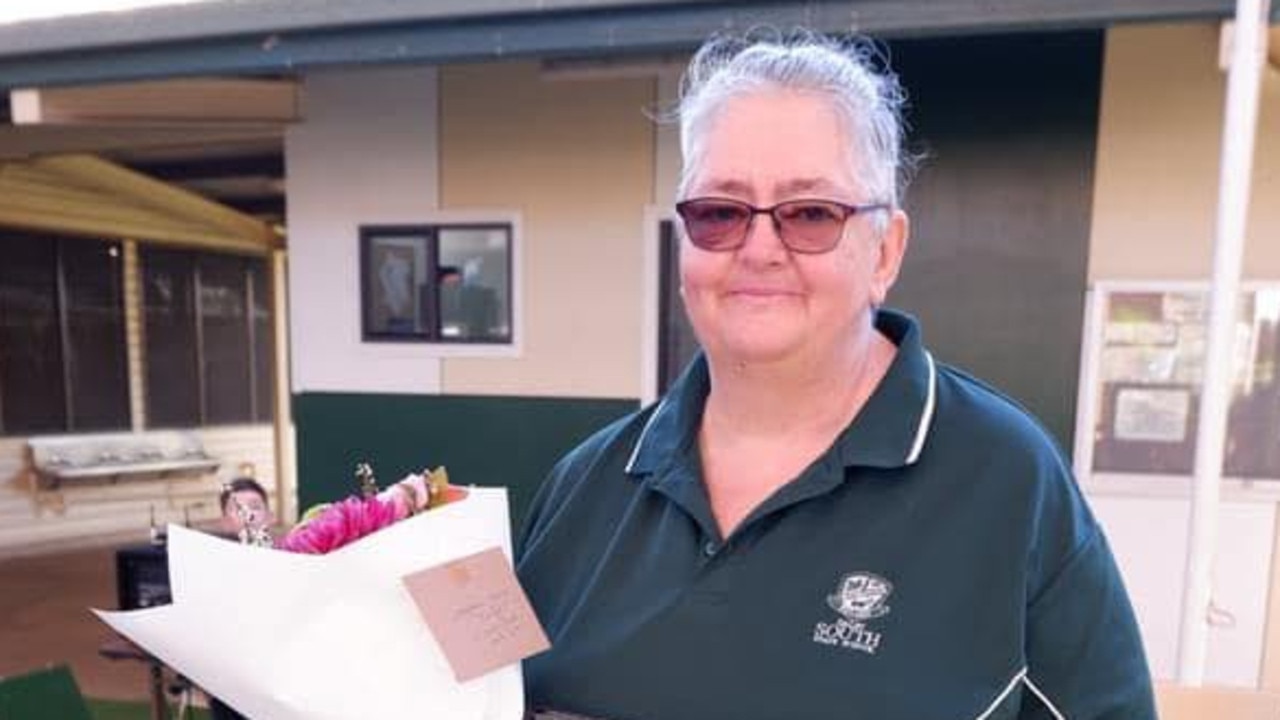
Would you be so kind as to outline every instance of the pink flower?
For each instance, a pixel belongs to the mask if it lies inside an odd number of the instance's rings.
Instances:
[[[393,523],[398,519],[397,507],[394,502],[376,497],[366,499],[353,497],[331,505],[315,518],[293,529],[275,544],[278,549],[297,553],[324,554],[342,547]]]
[[[339,503],[318,505],[307,511],[299,525],[274,544],[277,549],[295,553],[326,554],[401,520],[439,506],[464,499],[468,491],[449,485],[447,471],[443,467],[421,474],[412,474],[371,498],[349,498]]]

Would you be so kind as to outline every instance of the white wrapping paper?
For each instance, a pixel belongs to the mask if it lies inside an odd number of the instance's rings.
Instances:
[[[105,622],[163,662],[253,720],[519,720],[523,714],[523,684],[518,662],[466,683],[459,683],[400,579],[407,574],[497,546],[512,557],[506,489],[473,487],[466,498],[397,523],[327,555],[304,555],[247,546],[177,526],[170,526],[168,554],[173,605],[127,612],[93,611]]]

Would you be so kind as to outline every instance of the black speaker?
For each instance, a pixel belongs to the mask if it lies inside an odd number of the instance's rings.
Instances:
[[[171,602],[170,584],[167,560],[167,547],[163,544],[147,544],[120,548],[116,553],[117,600],[119,610],[129,610],[166,605]]]

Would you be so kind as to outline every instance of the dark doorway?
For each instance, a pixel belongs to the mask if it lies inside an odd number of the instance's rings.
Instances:
[[[909,91],[910,148],[925,155],[918,176],[907,191],[907,206],[913,220],[912,239],[900,280],[890,296],[889,303],[913,313],[922,321],[925,339],[939,360],[953,364],[997,386],[1031,410],[1067,450],[1072,446],[1087,271],[1093,177],[1101,83],[1103,43],[1101,31],[906,41],[892,44],[892,62]]]

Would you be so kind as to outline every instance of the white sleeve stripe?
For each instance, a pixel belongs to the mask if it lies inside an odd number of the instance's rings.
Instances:
[[[925,356],[928,365],[929,375],[927,395],[912,447],[904,463],[906,465],[915,464],[922,450],[935,409],[936,397],[937,371],[931,354],[926,351]]]
[[[1056,720],[1066,720],[1065,715],[1058,710],[1057,708],[1047,697],[1031,680],[1024,672],[1022,681],[1050,712]]]
[[[986,720],[1003,702],[1020,682],[1024,682],[1027,671],[1025,666],[1013,676],[1003,690],[975,720]]]

